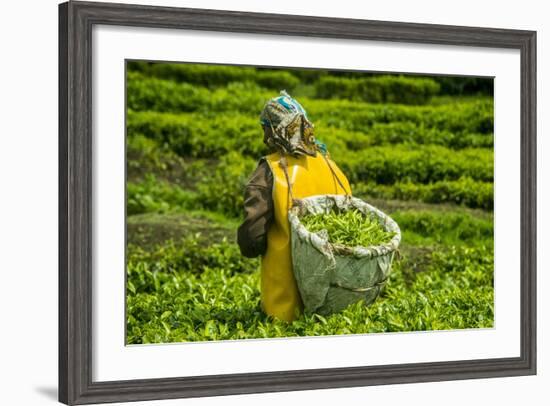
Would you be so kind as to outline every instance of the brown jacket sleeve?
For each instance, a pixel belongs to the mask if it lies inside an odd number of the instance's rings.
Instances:
[[[272,198],[273,176],[268,164],[264,159],[262,159],[245,187],[244,198],[244,222],[239,226],[237,234],[237,241],[242,255],[251,258],[265,254],[267,247],[267,231],[273,219],[273,202]]]

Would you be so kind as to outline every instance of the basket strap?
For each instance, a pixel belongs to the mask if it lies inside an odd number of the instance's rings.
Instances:
[[[289,207],[290,208],[294,205],[295,201],[292,190],[292,184],[289,177],[288,172],[288,163],[285,155],[282,155],[279,161],[279,165],[282,169],[284,173],[288,187],[288,193],[290,198],[290,202]]]
[[[292,190],[292,183],[290,182],[290,178],[288,174],[288,162],[285,155],[280,154],[282,155],[279,161],[279,165],[283,170],[288,187],[288,191],[290,199],[290,207],[297,203],[297,199],[294,198]],[[347,190],[339,178],[329,161],[325,155],[321,153],[334,178],[335,178],[342,189],[345,193],[346,197],[351,197],[351,193]]]
[[[351,193],[346,189],[333,168],[328,159],[325,155],[321,153],[331,172],[333,176],[334,177],[335,177],[338,183],[342,189],[345,193],[346,196],[349,197],[351,196]]]

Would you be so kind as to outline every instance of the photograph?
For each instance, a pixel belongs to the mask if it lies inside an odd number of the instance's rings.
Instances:
[[[173,61],[125,60],[126,199],[126,338],[126,345],[388,333],[494,328],[494,77],[262,66],[246,66]]]

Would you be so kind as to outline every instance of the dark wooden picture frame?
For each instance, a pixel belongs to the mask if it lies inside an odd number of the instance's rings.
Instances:
[[[434,381],[526,375],[536,374],[536,32],[531,31],[465,27],[272,14],[82,2],[68,2],[59,5],[59,401],[68,404],[79,404],[207,396]],[[234,374],[225,375],[96,382],[92,380],[92,197],[92,28],[94,24],[301,36],[516,49],[520,51],[521,65],[521,287],[521,348],[519,357],[374,366]]]

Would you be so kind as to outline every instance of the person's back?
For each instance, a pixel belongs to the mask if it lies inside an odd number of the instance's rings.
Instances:
[[[261,276],[261,307],[267,314],[286,321],[293,321],[302,312],[302,304],[292,269],[290,235],[287,213],[294,200],[310,196],[324,194],[351,194],[350,186],[345,176],[314,139],[312,131],[313,126],[307,119],[306,113],[300,105],[285,93],[269,101],[262,113],[262,124],[264,128],[264,141],[274,152],[263,158],[248,184],[245,191],[245,219],[238,231],[238,241],[242,254],[251,257],[262,255]]]

